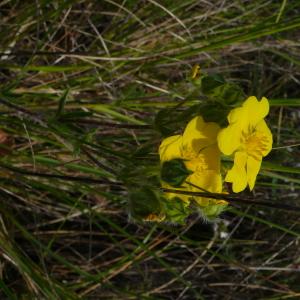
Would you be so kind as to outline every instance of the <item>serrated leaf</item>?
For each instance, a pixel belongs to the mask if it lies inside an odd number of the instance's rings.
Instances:
[[[219,75],[215,75],[209,76],[207,75],[202,78],[201,84],[201,88],[202,92],[206,95],[213,95],[218,87],[223,86],[225,83],[225,81],[223,77]]]
[[[176,197],[168,201],[167,198],[164,203],[165,207],[165,220],[174,223],[184,224],[186,219],[190,213],[191,212],[187,204],[179,198],[177,197]]]
[[[218,102],[209,102],[201,105],[200,113],[206,122],[214,122],[218,123],[221,127],[223,127],[227,125],[227,116],[230,110],[230,107],[227,107]]]
[[[231,83],[226,82],[220,75],[214,75],[212,76],[206,76],[202,77],[201,84],[201,90],[203,94],[207,96],[210,100],[217,101],[223,104],[228,105],[235,105],[245,99],[245,95],[243,91],[237,84]]]
[[[225,204],[217,203],[219,204],[211,204],[207,206],[202,207],[200,208],[201,212],[203,215],[203,217],[209,220],[213,220],[217,218],[227,207],[227,204],[223,203]]]

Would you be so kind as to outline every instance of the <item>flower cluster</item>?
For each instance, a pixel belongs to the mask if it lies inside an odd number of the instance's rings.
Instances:
[[[211,122],[205,122],[201,116],[197,116],[190,121],[186,127],[182,135],[174,135],[163,140],[159,148],[159,153],[162,166],[167,162],[174,161],[181,161],[188,172],[185,173],[184,180],[181,180],[179,185],[175,185],[166,178],[162,178],[162,187],[194,192],[200,192],[223,193],[223,188],[220,168],[221,154],[233,157],[234,163],[232,168],[228,170],[225,178],[225,182],[232,183],[232,189],[234,193],[242,192],[248,185],[251,191],[254,187],[255,181],[261,165],[262,158],[270,152],[272,147],[272,135],[264,119],[269,111],[269,104],[267,98],[262,98],[260,102],[253,96],[247,99],[241,106],[231,110],[227,117],[228,121],[228,127],[221,129],[217,123]],[[171,200],[175,197],[179,198],[188,205],[192,201],[196,202],[207,215],[217,216],[227,205],[227,201],[210,199],[202,197],[171,193],[166,193],[166,197]]]

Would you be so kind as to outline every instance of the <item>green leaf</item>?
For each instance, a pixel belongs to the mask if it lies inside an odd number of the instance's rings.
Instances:
[[[235,105],[245,99],[245,95],[242,89],[237,85],[233,83],[229,83],[224,80],[224,78],[218,75],[207,76],[209,75],[202,77],[201,86],[201,90],[203,94],[207,96],[210,100],[217,101],[226,105]]]
[[[185,180],[192,172],[186,168],[186,167],[183,160],[181,159],[175,159],[168,161],[164,162],[161,168],[161,179],[170,185],[174,187],[180,187],[181,185]]]
[[[165,220],[173,223],[184,224],[186,219],[191,212],[188,206],[188,204],[183,201],[179,198],[175,196],[172,200],[165,199],[164,203],[165,207],[165,212],[166,216]]]
[[[202,92],[206,95],[213,95],[215,92],[217,88],[222,87],[225,83],[225,81],[223,77],[217,74],[218,75],[207,76],[209,75],[204,76],[202,79],[201,84],[201,88]]]
[[[65,120],[76,120],[80,118],[87,118],[93,116],[93,112],[80,111],[78,110],[76,111],[72,111],[64,112],[60,115],[60,119]]]
[[[146,125],[147,123],[143,121],[137,119],[129,115],[127,115],[121,112],[117,111],[117,107],[116,109],[115,107],[103,104],[82,104],[82,107],[88,108],[93,110],[99,113],[105,114],[115,119],[128,122],[132,124],[141,125]]]
[[[209,220],[213,220],[215,219],[228,207],[227,204],[210,204],[210,205],[203,207],[200,208],[201,213],[205,219]]]
[[[271,99],[269,100],[270,104],[270,106],[277,106],[296,107],[300,106],[300,99],[298,98],[291,98],[289,99],[280,98],[276,99]]]
[[[218,123],[221,127],[223,127],[227,126],[227,116],[231,108],[229,106],[225,106],[218,102],[215,102],[211,101],[209,102],[201,105],[200,114],[204,119],[207,122],[214,122]]]
[[[69,89],[66,89],[66,90],[63,94],[59,100],[59,105],[56,113],[56,117],[59,117],[63,112],[67,98],[67,97],[69,93]]]

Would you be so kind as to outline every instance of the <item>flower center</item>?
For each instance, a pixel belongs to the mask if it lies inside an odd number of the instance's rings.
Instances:
[[[192,171],[193,172],[201,172],[208,169],[208,166],[206,161],[204,155],[200,153],[196,153],[191,147],[184,147],[186,148],[182,149],[182,157],[186,160],[185,163],[187,169]]]
[[[267,149],[267,143],[268,141],[266,136],[259,132],[255,131],[249,134],[242,133],[242,142],[244,150],[246,151],[248,155],[253,157],[254,159],[261,160],[261,159],[264,155],[263,154]]]
[[[192,160],[197,158],[197,154],[193,149],[192,147],[188,147],[186,146],[181,149],[181,154],[182,158],[186,159],[187,160]]]

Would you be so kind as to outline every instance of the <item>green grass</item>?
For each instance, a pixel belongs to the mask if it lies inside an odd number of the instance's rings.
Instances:
[[[158,164],[158,147],[163,137],[154,120],[161,109],[169,109],[174,118],[206,99],[189,79],[193,64],[199,64],[203,73],[219,75],[241,86],[245,94],[268,97],[271,106],[268,121],[274,137],[274,149],[264,162],[254,193],[246,192],[241,195],[259,201],[266,200],[299,207],[300,165],[299,101],[300,59],[299,51],[300,23],[298,1],[236,1],[133,1],[73,1],[19,1],[10,0],[0,2],[0,151],[0,246],[1,266],[0,279],[0,299],[271,299],[296,299],[300,297],[299,213],[258,205],[235,204],[214,223],[204,223],[197,214],[189,216],[185,225],[162,223],[137,222],[130,217],[129,208],[128,186],[142,186]]]

